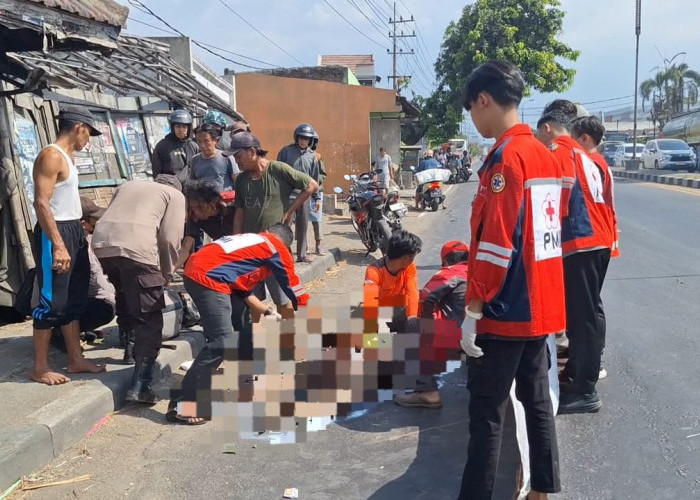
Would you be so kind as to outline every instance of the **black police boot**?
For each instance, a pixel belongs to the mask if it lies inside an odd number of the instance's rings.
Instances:
[[[127,330],[125,333],[126,342],[124,348],[125,349],[123,359],[123,363],[133,365],[135,362],[134,357],[135,337],[136,335],[134,330]]]
[[[126,400],[129,401],[150,404],[155,404],[159,398],[151,388],[151,384],[153,380],[153,371],[156,359],[139,356],[135,361],[135,367],[133,376],[131,386],[126,395]]]

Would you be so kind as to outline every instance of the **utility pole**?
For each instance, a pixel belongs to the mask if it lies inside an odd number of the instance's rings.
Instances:
[[[637,157],[636,151],[637,149],[636,145],[637,141],[637,115],[638,77],[639,49],[639,39],[641,31],[641,0],[636,0],[635,30],[636,40],[636,49],[635,72],[634,113],[633,136],[633,165],[638,169],[638,165],[636,161]]]
[[[389,51],[387,48],[387,53],[392,55],[393,59],[393,74],[387,78],[393,81],[393,88],[397,93],[399,90],[399,80],[402,79],[411,77],[411,75],[398,75],[397,62],[397,56],[402,55],[415,55],[415,52],[412,48],[410,52],[404,52],[402,48],[397,51],[397,38],[407,38],[416,37],[415,31],[411,34],[406,35],[402,30],[399,35],[397,32],[397,25],[405,23],[414,22],[413,14],[409,20],[404,20],[401,16],[398,21],[396,18],[396,1],[393,4],[393,18],[389,18],[389,24],[393,25],[393,30],[389,33],[389,37],[392,38],[393,44],[393,50]]]

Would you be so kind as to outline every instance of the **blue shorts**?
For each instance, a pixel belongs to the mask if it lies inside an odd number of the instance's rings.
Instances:
[[[311,198],[309,201],[310,205],[309,216],[309,220],[312,222],[322,222],[323,214],[323,200],[321,197],[321,207],[318,212],[314,211],[316,203],[316,201]]]

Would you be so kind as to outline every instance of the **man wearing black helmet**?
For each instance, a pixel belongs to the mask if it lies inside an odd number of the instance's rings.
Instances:
[[[161,174],[177,175],[182,184],[187,180],[189,167],[193,156],[199,152],[199,148],[196,142],[191,138],[193,120],[191,114],[186,110],[180,109],[172,112],[169,118],[171,130],[156,146],[151,159],[153,178]]]
[[[278,154],[277,160],[292,166],[295,170],[310,176],[313,180],[320,184],[321,168],[320,162],[311,147],[316,133],[313,127],[307,123],[302,123],[294,130],[294,143],[282,148]],[[311,263],[311,259],[307,255],[307,232],[310,208],[305,202],[295,213],[295,238],[297,242],[297,262]],[[321,208],[321,194],[318,190],[311,195],[317,213]],[[301,190],[295,190],[291,195],[288,205],[300,194]]]

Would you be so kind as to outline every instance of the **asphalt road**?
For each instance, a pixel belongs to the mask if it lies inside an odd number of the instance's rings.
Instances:
[[[620,180],[616,185],[616,198],[621,234],[621,257],[611,262],[603,293],[607,317],[607,346],[602,360],[610,376],[598,384],[604,406],[599,414],[557,417],[560,446],[562,477],[567,499],[700,499],[700,393],[697,389],[700,372],[698,357],[700,350],[700,191],[661,185]]]
[[[618,182],[616,191],[621,230],[622,257],[612,262],[603,294],[608,317],[608,343],[603,360],[610,376],[598,385],[605,406],[599,414],[557,417],[563,491],[552,498],[579,499],[700,498],[700,461],[697,448],[700,441],[700,394],[696,388],[699,373],[697,337],[700,332],[700,192],[644,183]],[[111,496],[144,498],[213,498],[280,499],[285,487],[297,487],[302,499],[350,498],[396,499],[400,498],[455,499],[467,451],[467,395],[461,371],[446,375],[443,391],[445,406],[440,410],[405,410],[386,402],[360,417],[331,425],[325,430],[309,434],[307,443],[280,446],[241,440],[234,445],[235,454],[222,454],[220,427],[217,421],[197,428],[163,424],[164,402],[152,408],[129,407],[38,474],[42,477],[64,479],[92,473],[90,481],[32,491],[25,498],[103,498]],[[425,248],[417,260],[421,284],[437,270],[439,249],[446,240],[468,236],[468,211],[476,187],[473,182],[450,189],[447,210],[426,214],[408,213],[406,227],[422,236]],[[360,289],[363,270],[368,261],[358,247],[340,268],[311,291],[329,304],[344,299],[350,289]],[[515,463],[512,438],[506,437],[497,499],[507,499]]]

